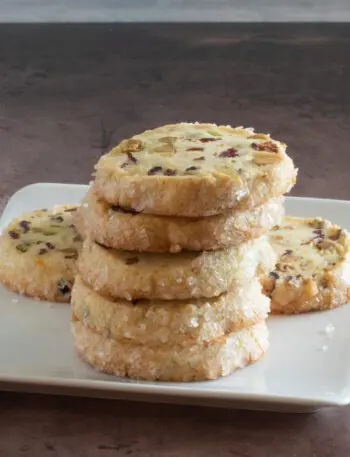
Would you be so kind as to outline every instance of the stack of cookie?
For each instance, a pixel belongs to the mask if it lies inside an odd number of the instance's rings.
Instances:
[[[266,232],[281,221],[283,213],[283,194],[290,190],[297,177],[292,160],[285,154],[285,145],[248,129],[202,124],[181,123],[150,130],[124,141],[98,161],[95,178],[75,220],[78,231],[84,236],[84,245],[78,261],[78,274],[72,293],[72,325],[76,347],[82,358],[98,369],[121,376],[137,378],[182,381],[210,379],[225,375],[261,357],[268,347],[268,331],[265,323],[270,303],[261,290],[259,275],[269,272],[275,265],[275,254],[265,236]]]

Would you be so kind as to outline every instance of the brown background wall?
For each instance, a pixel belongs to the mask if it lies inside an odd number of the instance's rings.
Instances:
[[[224,25],[175,25],[113,25],[9,25],[0,27],[0,162],[1,166],[0,197],[3,201],[17,189],[29,183],[40,181],[88,183],[93,166],[99,155],[122,137],[159,124],[183,120],[197,120],[253,126],[258,130],[267,131],[289,143],[289,150],[300,169],[299,181],[293,193],[300,195],[349,199],[348,171],[350,162],[349,143],[350,108],[350,25]]]

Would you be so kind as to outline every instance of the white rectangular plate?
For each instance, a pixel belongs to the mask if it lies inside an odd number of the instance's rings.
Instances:
[[[83,363],[76,355],[70,331],[70,310],[68,305],[35,301],[15,294],[0,285],[0,388],[8,390],[22,390],[92,396],[186,403],[255,409],[298,411],[310,411],[326,406],[345,405],[350,402],[349,363],[350,343],[349,338],[350,306],[326,312],[290,317],[269,317],[268,322],[270,333],[270,348],[263,360],[232,375],[215,381],[187,383],[138,382],[113,377],[99,373]],[[88,186],[61,184],[45,184],[39,183],[21,189],[10,199],[0,221],[0,230],[15,216],[32,209],[66,203],[79,203]],[[320,199],[288,197],[287,202],[287,212],[292,215],[325,217],[350,229],[350,202]],[[334,332],[328,335],[325,329],[331,323],[335,328]]]

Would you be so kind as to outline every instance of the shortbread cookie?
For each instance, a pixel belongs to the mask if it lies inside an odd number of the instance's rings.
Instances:
[[[103,245],[111,248],[135,251],[164,252],[178,252],[182,250],[199,251],[221,249],[240,244],[263,235],[274,226],[280,223],[284,212],[283,197],[276,197],[251,210],[229,211],[218,215],[202,218],[177,217],[130,213],[121,208],[110,205],[105,201],[97,197],[91,187],[75,217],[75,223],[79,232],[84,236],[89,237]]]
[[[183,251],[179,253],[139,253],[110,249],[104,247],[86,238],[78,262],[78,270],[83,278],[92,288],[100,293],[114,297],[129,299],[184,299],[194,297],[213,297],[229,290],[233,282],[240,279],[253,278],[257,273],[257,269],[261,269],[266,273],[274,267],[276,260],[276,256],[265,236],[255,240],[249,241],[236,248],[229,248],[225,250],[196,252]]]
[[[76,261],[81,244],[81,237],[76,231],[72,222],[77,206],[65,205],[49,209],[42,209],[26,213],[15,219],[4,229],[0,239],[0,282],[15,292],[40,299],[63,302],[69,301],[76,270]]]
[[[296,180],[296,170],[291,159],[286,155],[286,145],[263,134],[256,134],[252,129],[236,128],[212,124],[180,123],[150,130],[123,141],[109,153],[101,157],[96,166],[95,186],[97,194],[112,204],[150,214],[197,217],[218,214],[232,208],[253,208],[265,202],[271,198],[289,192]]]
[[[72,328],[77,351],[82,358],[98,370],[118,376],[149,380],[176,381],[196,381],[210,379],[228,375],[238,369],[261,358],[268,349],[268,331],[265,322],[260,323],[253,326],[221,337],[208,343],[197,344],[184,347],[179,345],[165,344],[155,346],[138,344],[107,339],[85,326],[79,321],[72,321]]]
[[[350,256],[349,251],[350,237],[347,231],[328,221],[317,218],[306,218],[286,217],[281,226],[276,227],[270,234],[271,243],[279,258],[276,268],[263,281],[266,292],[271,298],[271,308],[273,313],[293,314],[317,310],[324,310],[339,306],[347,302],[350,298]]]
[[[110,338],[123,342],[133,342],[141,344],[160,344],[169,343],[182,345],[197,344],[201,342],[208,342],[229,333],[265,320],[270,308],[270,300],[262,294],[261,285],[257,279],[239,284],[231,291],[214,298],[204,299],[172,300],[164,301],[158,300],[148,301],[144,300],[130,301],[119,299],[113,299],[100,295],[83,282],[81,277],[77,275],[72,292],[72,312],[75,317],[97,333],[106,338]]]

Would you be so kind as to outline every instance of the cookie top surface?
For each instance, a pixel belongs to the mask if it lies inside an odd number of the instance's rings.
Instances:
[[[7,238],[7,243],[11,243],[18,253],[28,254],[42,256],[46,256],[59,253],[66,259],[76,259],[81,245],[81,237],[77,232],[73,223],[73,216],[78,207],[75,205],[61,205],[50,209],[39,209],[24,214],[14,219],[2,232],[2,236]]]
[[[234,177],[242,173],[254,174],[263,166],[273,166],[283,160],[286,148],[284,143],[271,139],[269,135],[254,133],[253,129],[235,128],[228,126],[218,126],[214,124],[186,123],[169,125],[146,131],[122,142],[109,153],[102,157],[96,168],[107,167],[117,173],[126,175],[155,176],[165,176],[173,178],[180,176],[201,176],[225,174]]]
[[[94,187],[97,195],[111,204],[149,214],[192,217],[212,215],[222,213],[229,209],[251,209],[264,203],[272,197],[281,196],[292,188],[296,180],[297,171],[291,159],[286,153],[286,145],[263,134],[254,133],[253,129],[235,128],[212,124],[180,123],[146,131],[122,142],[109,153],[101,157],[96,166],[95,181]]]
[[[275,271],[272,274],[276,280],[282,279],[291,281],[300,279],[315,278],[323,278],[326,271],[336,270],[340,265],[348,260],[350,242],[349,233],[340,227],[320,218],[307,218],[285,217],[281,225],[277,227],[270,232],[270,241],[279,258]]]

